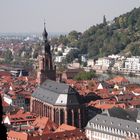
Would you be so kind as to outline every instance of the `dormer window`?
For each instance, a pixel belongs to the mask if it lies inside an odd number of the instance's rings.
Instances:
[[[129,125],[125,126],[128,128],[129,128]]]
[[[13,89],[11,85],[9,89],[12,90],[13,90]]]
[[[96,121],[100,120],[98,119],[100,118],[96,118]]]
[[[113,122],[110,123],[113,124]]]

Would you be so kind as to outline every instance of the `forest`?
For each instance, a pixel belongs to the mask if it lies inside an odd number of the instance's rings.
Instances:
[[[107,56],[111,54],[117,54],[121,53],[123,55],[127,56],[136,55],[140,55],[140,8],[134,8],[132,11],[115,18],[111,21],[107,21],[107,20],[105,16],[103,16],[103,22],[100,24],[91,26],[89,29],[82,33],[74,30],[72,31],[67,35],[61,35],[58,39],[54,38],[52,41],[52,45],[54,43],[60,44],[61,43],[70,47],[78,48],[78,53],[79,55],[86,54],[88,55],[88,58],[95,58]]]

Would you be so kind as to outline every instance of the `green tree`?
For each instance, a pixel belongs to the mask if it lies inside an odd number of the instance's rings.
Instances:
[[[81,72],[77,74],[74,78],[76,80],[91,80],[91,79],[96,77],[96,75],[95,71],[85,72],[86,71],[82,72]]]
[[[79,57],[79,50],[77,49],[72,49],[66,56],[66,61],[69,63],[71,63],[74,59]]]
[[[11,62],[13,59],[14,58],[11,51],[8,49],[4,54],[5,58],[4,56],[5,62],[6,63],[11,63]]]

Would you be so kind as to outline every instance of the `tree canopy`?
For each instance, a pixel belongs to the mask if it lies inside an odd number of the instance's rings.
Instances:
[[[79,73],[73,78],[76,80],[91,80],[91,79],[96,77],[96,75],[95,71],[86,72],[84,71]]]
[[[95,26],[90,27],[89,29],[82,33],[75,31],[71,31],[68,35],[62,36],[58,39],[60,41],[57,41],[63,43],[68,46],[73,47],[77,47],[79,50],[79,54],[88,54],[89,59],[90,58],[94,58],[106,56],[112,54],[117,54],[121,52],[126,52],[126,49],[131,55],[135,55],[140,54],[137,52],[140,52],[140,47],[136,47],[140,45],[140,8],[136,8],[132,10],[132,11],[125,14],[121,15],[113,20],[113,21],[108,22],[105,16],[103,18],[103,23],[100,24]],[[129,47],[131,43],[131,49],[130,51]],[[136,42],[139,45],[135,45]]]

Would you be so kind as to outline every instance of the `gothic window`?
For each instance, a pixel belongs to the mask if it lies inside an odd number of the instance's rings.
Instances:
[[[71,125],[72,125],[72,112],[69,108],[68,113],[68,117],[69,115],[68,120],[68,124]]]
[[[80,126],[79,125],[78,112],[77,110],[74,110],[74,122],[76,127]]]
[[[59,124],[59,111],[60,110],[56,109],[55,114],[55,123],[58,124]]]
[[[62,108],[60,111],[60,124],[64,123],[64,110]]]

